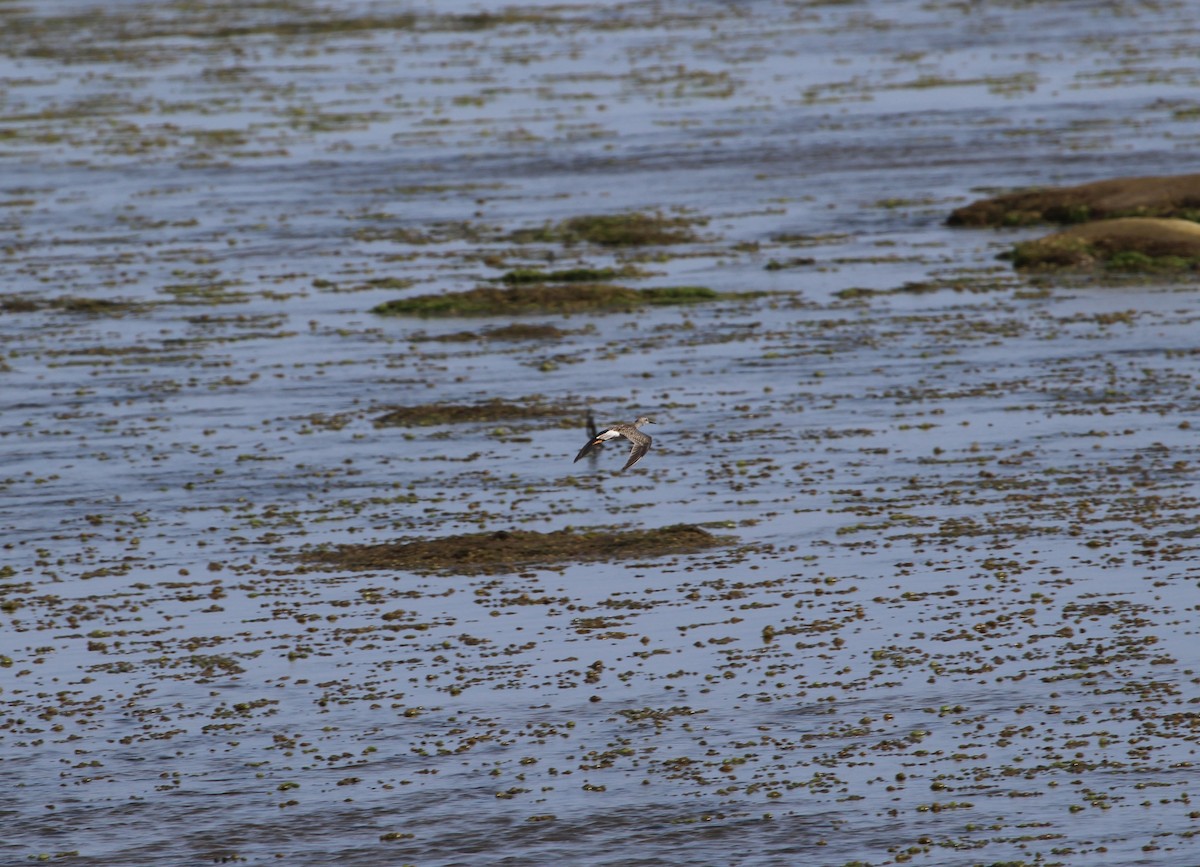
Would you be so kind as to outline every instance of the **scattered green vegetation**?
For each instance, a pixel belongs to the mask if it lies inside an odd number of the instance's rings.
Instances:
[[[416,282],[413,278],[390,277],[374,278],[351,285],[344,285],[322,278],[313,279],[311,285],[316,289],[324,291],[341,292],[352,292],[385,289],[400,290],[409,288]]]
[[[842,300],[850,300],[881,296],[912,295],[920,295],[943,291],[979,293],[1010,290],[1015,288],[1013,278],[1007,279],[991,274],[963,275],[939,279],[907,282],[898,287],[883,289],[878,289],[863,287],[851,287],[834,292],[834,296]]]
[[[1108,270],[1118,272],[1179,274],[1196,271],[1200,266],[1200,259],[1168,255],[1156,257],[1152,257],[1136,251],[1123,251],[1113,255],[1105,261],[1105,266]]]
[[[352,234],[355,240],[363,242],[386,242],[403,245],[420,246],[463,241],[470,243],[487,243],[499,240],[498,233],[494,228],[475,222],[464,220],[438,221],[422,224],[419,228],[410,226],[370,225],[357,227]]]

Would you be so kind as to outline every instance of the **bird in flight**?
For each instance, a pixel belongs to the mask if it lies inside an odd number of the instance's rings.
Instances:
[[[642,416],[632,423],[618,423],[596,434],[580,451],[574,460],[576,462],[593,451],[598,445],[621,436],[631,441],[632,446],[627,463],[622,467],[622,471],[627,470],[643,458],[650,448],[652,438],[639,430],[642,425],[655,423],[650,418]]]

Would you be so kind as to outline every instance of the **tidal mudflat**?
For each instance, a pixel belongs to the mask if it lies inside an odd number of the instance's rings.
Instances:
[[[1099,283],[1017,270],[996,256],[1046,228],[948,228],[953,209],[1010,189],[1182,172],[1200,149],[1198,27],[1184,2],[627,4],[166,3],[0,4],[0,274],[0,860],[13,863],[559,864],[1101,865],[1195,864],[1200,803],[1194,803],[1199,719],[1200,293],[1186,272]],[[653,453],[624,475],[614,447],[573,465],[589,410],[599,424],[651,415]],[[453,309],[462,298],[518,307]]]

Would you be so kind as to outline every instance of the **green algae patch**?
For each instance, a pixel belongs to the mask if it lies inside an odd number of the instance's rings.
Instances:
[[[333,568],[356,570],[398,570],[415,572],[476,575],[519,572],[530,568],[585,562],[645,558],[694,553],[728,544],[728,540],[693,525],[677,524],[657,529],[627,530],[610,528],[566,529],[546,533],[526,530],[508,530],[458,535],[426,540],[364,545],[351,544],[302,552],[301,561]]]
[[[1023,191],[980,200],[953,211],[947,220],[947,225],[973,227],[1012,227],[1044,223],[1075,224],[1095,220],[1135,217],[1177,218],[1194,221],[1200,220],[1200,174],[1110,179],[1076,186]]]
[[[609,281],[622,276],[634,276],[629,273],[630,269],[600,268],[581,267],[572,269],[564,269],[552,271],[544,271],[540,269],[525,268],[510,270],[500,277],[497,281],[510,285],[524,285],[538,283],[572,283]]]
[[[632,247],[672,245],[696,242],[700,240],[693,230],[694,226],[707,224],[707,219],[678,216],[670,217],[657,213],[630,212],[621,214],[583,215],[534,229],[520,230],[512,234],[512,238],[516,243],[554,242],[567,244],[586,243],[609,247]]]
[[[40,300],[24,296],[13,296],[0,299],[0,312],[9,313],[25,313],[48,309],[58,310],[69,313],[89,314],[100,316],[118,316],[140,309],[141,305],[134,302],[72,296],[65,296],[44,300]]]
[[[697,286],[664,287],[637,290],[622,286],[604,283],[580,283],[563,285],[534,284],[505,287],[480,287],[460,292],[421,295],[386,302],[373,308],[371,312],[386,316],[444,317],[469,316],[491,316],[625,310],[632,310],[650,305],[690,304],[717,300],[727,297],[709,288]]]
[[[1026,270],[1087,270],[1123,274],[1190,274],[1200,267],[1200,224],[1180,219],[1126,218],[1084,224],[1041,238],[1017,244],[1009,254],[1015,268]]]
[[[763,293],[719,293],[706,287],[696,286],[677,286],[645,289],[639,291],[639,295],[647,304],[658,305],[667,305],[688,304],[732,298],[756,297]]]
[[[399,426],[404,427],[415,427],[470,423],[482,423],[506,421],[517,419],[554,419],[564,424],[575,425],[579,414],[577,408],[547,404],[535,398],[527,398],[513,402],[495,399],[475,404],[436,403],[410,406],[389,407],[385,413],[374,420],[375,427]]]

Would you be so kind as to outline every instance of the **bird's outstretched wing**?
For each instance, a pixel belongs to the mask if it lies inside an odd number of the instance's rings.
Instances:
[[[641,433],[638,439],[633,441],[633,445],[630,452],[628,461],[621,470],[627,470],[643,458],[649,450],[651,445],[652,440],[650,436]]]

